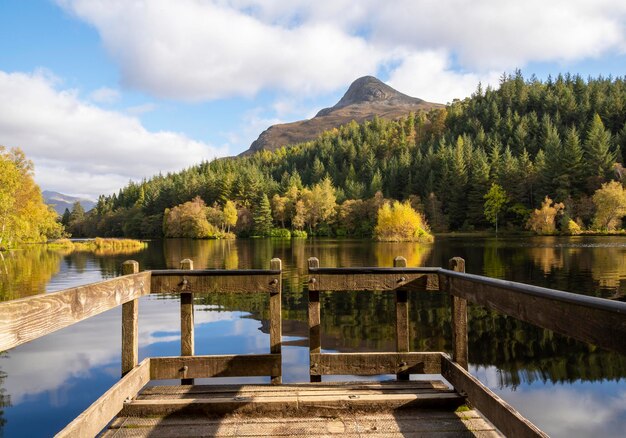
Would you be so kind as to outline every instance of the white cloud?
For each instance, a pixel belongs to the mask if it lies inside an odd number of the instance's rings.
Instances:
[[[618,0],[566,0],[542,1],[453,0],[445,2],[402,0],[390,3],[373,0],[352,1],[344,0],[279,0],[270,2],[258,0],[182,0],[175,2],[163,0],[140,0],[130,3],[124,0],[56,0],[68,11],[94,26],[101,35],[104,46],[119,65],[124,84],[163,97],[187,100],[203,100],[241,95],[249,96],[267,88],[300,94],[337,90],[363,74],[374,74],[386,65],[399,65],[391,70],[392,81],[401,83],[401,77],[423,77],[443,72],[442,84],[430,78],[432,101],[450,100],[451,93],[466,93],[470,80],[490,80],[493,71],[504,72],[534,62],[570,62],[626,51],[626,3]]]
[[[165,131],[155,132],[148,131],[138,119],[117,112],[104,110],[94,105],[81,101],[74,90],[55,90],[54,83],[44,74],[7,73],[0,71],[0,142],[7,147],[21,147],[29,158],[35,162],[36,181],[44,188],[71,194],[87,195],[92,197],[117,190],[131,179],[149,177],[159,172],[175,171],[207,159],[227,154],[225,150],[217,149],[207,144],[193,140],[179,133]]]
[[[163,0],[139,1],[131,4],[124,0],[96,1],[60,1],[64,7],[97,28],[108,51],[120,66],[124,85],[149,92],[160,97],[193,100],[213,99],[235,95],[253,95],[263,88],[283,89],[300,93],[310,93],[335,89],[361,75],[376,72],[377,65],[385,55],[370,45],[361,37],[347,34],[337,27],[320,22],[288,27],[262,21],[232,8],[205,1],[185,0],[170,2]]]
[[[480,81],[484,87],[488,85],[497,86],[501,73],[492,71],[483,73],[457,72],[450,68],[448,54],[442,51],[429,51],[412,54],[404,58],[403,62],[391,73],[388,83],[393,87],[411,96],[416,96],[429,101],[445,103],[450,102],[455,98],[462,98],[469,95],[476,90],[477,85]]]
[[[131,115],[139,115],[154,111],[158,108],[158,105],[154,103],[147,103],[143,104],[126,108],[126,112]]]
[[[115,89],[106,87],[102,87],[93,91],[90,95],[91,100],[97,103],[101,103],[108,104],[117,102],[121,96],[119,91]]]

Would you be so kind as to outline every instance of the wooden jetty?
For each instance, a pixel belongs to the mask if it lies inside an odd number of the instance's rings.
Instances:
[[[66,437],[115,436],[334,436],[510,436],[515,437],[548,436],[468,373],[467,318],[468,301],[576,339],[626,354],[626,303],[590,297],[465,273],[464,259],[451,258],[449,269],[407,267],[405,258],[397,257],[392,268],[323,268],[315,257],[308,261],[308,314],[311,382],[282,384],[281,342],[281,260],[272,259],[268,270],[193,270],[193,261],[183,260],[178,270],[156,270],[139,272],[138,262],[130,261],[123,263],[123,276],[98,283],[12,301],[0,303],[0,350],[7,350],[122,305],[122,378],[56,436]],[[396,295],[396,351],[371,353],[323,353],[321,349],[320,318],[320,292],[340,293],[344,291],[382,291]],[[219,355],[194,355],[194,295],[213,293],[261,293],[269,295],[269,354]],[[166,293],[180,295],[181,355],[176,357],[150,357],[138,363],[138,304],[141,296]],[[432,293],[440,292],[451,295],[453,346],[452,356],[442,352],[409,352],[408,290]],[[196,378],[269,376],[271,385],[193,385]],[[322,375],[378,375],[395,374],[396,380],[385,382],[324,382]],[[434,375],[433,380],[409,380],[412,374]],[[157,381],[179,379],[180,385],[156,385]]]

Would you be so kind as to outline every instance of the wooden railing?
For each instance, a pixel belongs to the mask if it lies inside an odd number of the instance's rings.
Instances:
[[[441,374],[500,430],[509,436],[546,436],[542,432],[467,372],[468,358],[467,329],[467,301],[474,303],[564,335],[626,354],[626,304],[464,273],[464,259],[452,258],[448,269],[407,267],[405,259],[397,257],[390,268],[321,268],[318,259],[310,258],[308,264],[308,314],[310,353],[310,380],[320,382],[323,375],[338,374],[360,375],[395,374],[400,381],[416,373]],[[120,411],[126,399],[133,396],[150,380],[181,379],[184,384],[192,384],[194,378],[217,377],[270,376],[273,384],[281,383],[281,314],[282,268],[280,259],[272,259],[269,270],[193,270],[192,260],[182,260],[179,270],[158,270],[139,272],[138,262],[130,261],[123,263],[123,276],[93,284],[8,302],[0,303],[0,351],[10,349],[118,306],[122,305],[122,370],[123,378],[61,432],[60,436],[87,436],[96,434]],[[270,354],[195,356],[194,347],[193,296],[199,293],[269,293]],[[322,353],[320,326],[320,292],[383,291],[395,294],[396,310],[396,351],[372,353]],[[138,314],[139,298],[152,293],[180,295],[181,329],[181,357],[147,358],[138,364]],[[408,291],[440,291],[450,294],[453,332],[452,358],[441,352],[409,352]]]
[[[318,258],[309,258],[308,265],[310,376],[311,382],[320,382],[322,375],[339,374],[363,375],[382,374],[396,374],[399,379],[407,379],[409,374],[441,374],[494,424],[507,436],[547,436],[468,372],[468,342],[467,305],[468,301],[567,336],[625,354],[626,350],[626,303],[612,301],[465,273],[465,262],[461,257],[449,260],[449,269],[435,268],[408,268],[403,257],[397,257],[391,268],[321,268]],[[381,291],[396,294],[396,351],[372,353],[321,353],[320,292],[339,292],[343,291]],[[445,292],[451,295],[452,358],[437,352],[408,352],[407,290]]]

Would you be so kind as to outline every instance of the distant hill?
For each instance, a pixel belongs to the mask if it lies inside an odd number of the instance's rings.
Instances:
[[[250,148],[240,155],[248,155],[261,150],[274,150],[282,146],[295,144],[313,140],[323,132],[348,123],[353,120],[359,123],[377,117],[393,120],[405,116],[409,113],[436,108],[444,108],[442,104],[433,103],[401,93],[372,76],[365,76],[354,81],[338,103],[332,107],[320,110],[312,119],[270,126],[252,144]]]
[[[85,211],[89,211],[95,206],[95,202],[87,199],[76,197],[71,196],[52,191],[45,190],[42,193],[45,203],[52,206],[59,215],[63,214],[66,208],[71,211],[74,203],[78,201],[81,205]]]

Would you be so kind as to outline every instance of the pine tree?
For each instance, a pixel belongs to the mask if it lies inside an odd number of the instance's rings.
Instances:
[[[541,177],[544,190],[553,196],[556,191],[558,179],[563,171],[562,154],[562,149],[561,140],[557,130],[548,116],[546,115],[543,121],[543,149],[545,153],[545,165],[542,170]]]
[[[583,146],[586,163],[584,170],[588,189],[595,189],[599,188],[601,184],[609,175],[615,161],[615,154],[611,147],[611,135],[609,131],[605,129],[600,116],[596,113],[588,131],[586,139]]]
[[[583,150],[580,141],[578,132],[573,125],[566,132],[563,144],[561,159],[562,172],[558,179],[556,194],[558,200],[563,200],[570,196],[574,197],[580,195],[584,188],[582,183],[583,169]]]
[[[260,236],[267,236],[270,234],[272,227],[272,215],[270,202],[268,196],[264,193],[263,193],[254,211],[253,216],[253,230],[255,235]]]
[[[468,206],[467,209],[467,216],[470,223],[476,226],[481,226],[485,224],[483,210],[484,196],[489,189],[489,178],[490,168],[486,153],[481,149],[477,149],[472,160],[470,169],[469,186],[467,197]]]

